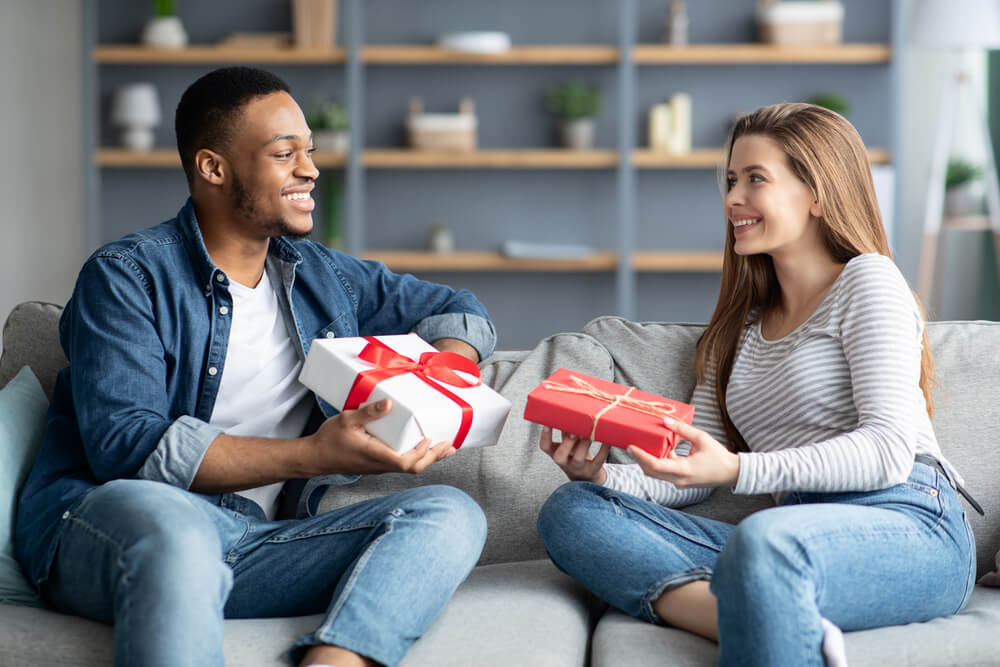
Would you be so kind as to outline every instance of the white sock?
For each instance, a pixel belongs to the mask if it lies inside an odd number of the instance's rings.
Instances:
[[[848,667],[845,645],[842,631],[835,625],[825,618],[821,618],[821,622],[824,632],[822,644],[822,652],[825,659],[826,667]]]

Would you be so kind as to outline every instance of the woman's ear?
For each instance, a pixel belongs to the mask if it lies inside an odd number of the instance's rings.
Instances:
[[[212,185],[222,185],[226,179],[228,171],[228,167],[224,157],[214,151],[207,149],[199,149],[194,158],[195,172],[197,177]]]
[[[823,213],[822,208],[817,198],[811,203],[809,211],[811,216],[815,218],[821,218]]]

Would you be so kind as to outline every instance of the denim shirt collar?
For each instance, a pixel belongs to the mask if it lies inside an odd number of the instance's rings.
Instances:
[[[189,197],[177,216],[179,230],[190,253],[194,267],[207,296],[211,295],[213,281],[228,287],[229,278],[212,260],[208,252],[198,223],[193,200]],[[304,260],[301,253],[284,237],[272,237],[269,244],[268,253],[287,265],[281,271],[283,278],[294,276],[294,268]]]

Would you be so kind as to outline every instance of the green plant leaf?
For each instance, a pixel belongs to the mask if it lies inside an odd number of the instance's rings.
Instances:
[[[546,107],[550,112],[567,120],[576,120],[596,117],[600,111],[601,95],[601,89],[576,81],[551,86],[545,94]]]

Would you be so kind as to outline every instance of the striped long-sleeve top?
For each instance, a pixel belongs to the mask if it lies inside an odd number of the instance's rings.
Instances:
[[[850,259],[816,310],[796,330],[775,341],[762,337],[759,318],[744,329],[725,396],[732,421],[747,443],[750,452],[740,453],[740,472],[733,492],[740,494],[772,493],[778,498],[787,491],[861,491],[885,488],[906,481],[917,453],[939,459],[960,484],[961,479],[944,458],[936,440],[919,385],[923,320],[908,285],[891,259],[874,253]],[[712,489],[677,489],[673,484],[645,476],[636,464],[606,464],[606,485],[671,507],[702,501]],[[691,401],[696,408],[694,424],[725,444],[726,440],[715,395],[714,370],[707,367],[705,380],[696,386]],[[689,446],[683,442],[677,453],[685,454]]]

